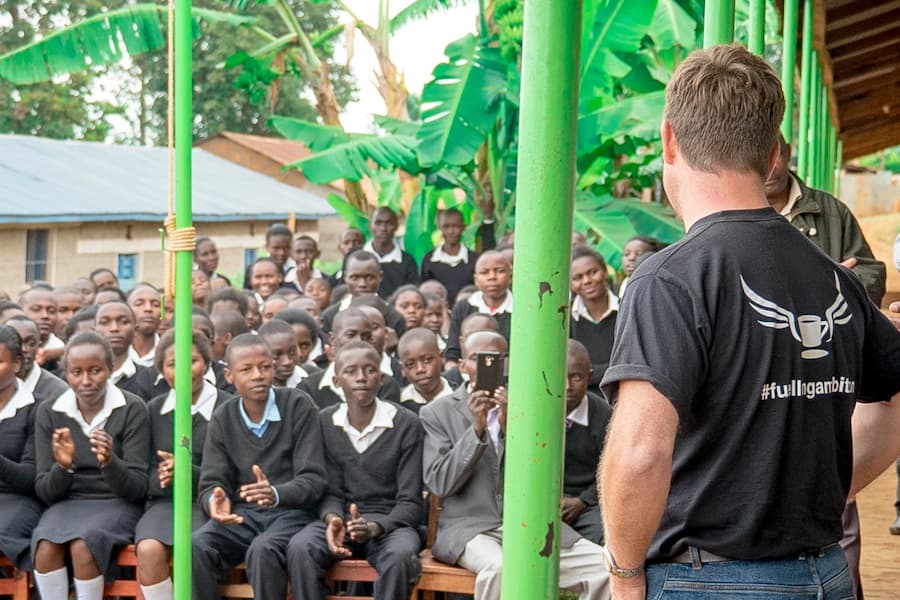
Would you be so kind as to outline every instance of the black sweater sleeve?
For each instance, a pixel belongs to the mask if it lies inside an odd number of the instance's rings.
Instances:
[[[377,516],[372,520],[381,525],[386,534],[402,526],[415,527],[422,521],[423,502],[422,497],[422,472],[423,430],[417,418],[405,412],[398,412],[395,418],[404,419],[403,436],[400,443],[400,454],[396,457],[397,473],[397,495],[395,504],[387,516]]]
[[[0,454],[0,483],[2,487],[12,492],[30,496],[34,493],[35,475],[35,428],[33,405],[25,418],[26,433],[21,456],[18,462]]]
[[[145,403],[135,398],[129,400],[125,408],[125,424],[122,432],[121,455],[114,451],[110,463],[101,469],[106,482],[115,494],[132,502],[138,502],[146,497],[148,485],[148,475],[150,448],[150,427]]]
[[[461,357],[461,351],[459,339],[461,326],[462,322],[474,307],[464,300],[456,303],[451,312],[449,329],[447,339],[447,346],[445,350],[445,360],[450,361],[458,361]]]
[[[46,504],[52,504],[66,496],[74,480],[74,474],[68,472],[56,465],[52,448],[52,439],[54,428],[51,418],[51,402],[45,402],[39,405],[35,428],[35,445],[36,467],[35,490],[37,496]]]
[[[300,508],[314,506],[319,502],[326,490],[327,482],[323,441],[315,405],[310,397],[306,394],[295,392],[298,396],[290,401],[295,403],[294,419],[292,423],[293,455],[293,480],[275,486],[279,495],[279,506]]]

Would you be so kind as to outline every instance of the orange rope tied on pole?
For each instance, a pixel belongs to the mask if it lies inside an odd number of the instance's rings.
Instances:
[[[174,17],[174,0],[168,0],[168,28],[167,85],[168,89],[167,112],[168,186],[168,209],[167,216],[164,222],[164,232],[168,242],[163,244],[166,255],[164,263],[164,279],[163,312],[166,302],[172,302],[175,294],[175,258],[178,251],[194,251],[196,244],[196,229],[192,227],[177,229],[175,224],[174,195]]]

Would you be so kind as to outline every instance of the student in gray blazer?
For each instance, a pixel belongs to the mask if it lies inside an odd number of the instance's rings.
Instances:
[[[456,564],[476,573],[475,600],[497,600],[500,596],[500,577],[502,565],[502,526],[506,389],[501,388],[491,396],[489,392],[469,390],[464,384],[451,395],[438,398],[421,409],[420,416],[425,432],[424,459],[424,480],[427,487],[443,499],[443,508],[433,549],[434,556],[447,563]],[[597,600],[609,598],[608,574],[603,564],[601,547],[581,537],[567,525],[562,524],[560,544],[560,587],[577,591],[581,599]],[[465,342],[459,369],[475,379],[476,354],[480,352],[507,352],[507,341],[494,331],[473,333]]]

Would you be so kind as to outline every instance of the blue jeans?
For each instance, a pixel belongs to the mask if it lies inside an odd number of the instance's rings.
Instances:
[[[659,563],[647,567],[647,600],[717,600],[733,598],[743,600],[854,600],[853,584],[843,552],[837,543],[819,552],[805,553],[797,557],[777,560],[708,562],[695,567],[690,563]]]

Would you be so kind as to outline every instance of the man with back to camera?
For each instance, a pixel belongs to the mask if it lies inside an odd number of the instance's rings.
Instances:
[[[689,590],[692,599],[719,598],[740,593],[742,598],[852,598],[853,587],[839,543],[842,533],[841,517],[846,499],[880,474],[900,453],[900,405],[888,401],[900,388],[900,335],[869,300],[860,279],[821,252],[768,205],[764,183],[778,156],[778,130],[785,107],[779,78],[764,60],[735,45],[698,50],[681,64],[669,84],[662,130],[665,189],[687,232],[683,240],[655,254],[637,268],[621,308],[612,360],[601,385],[615,408],[603,458],[600,489],[614,598],[665,598]]]

